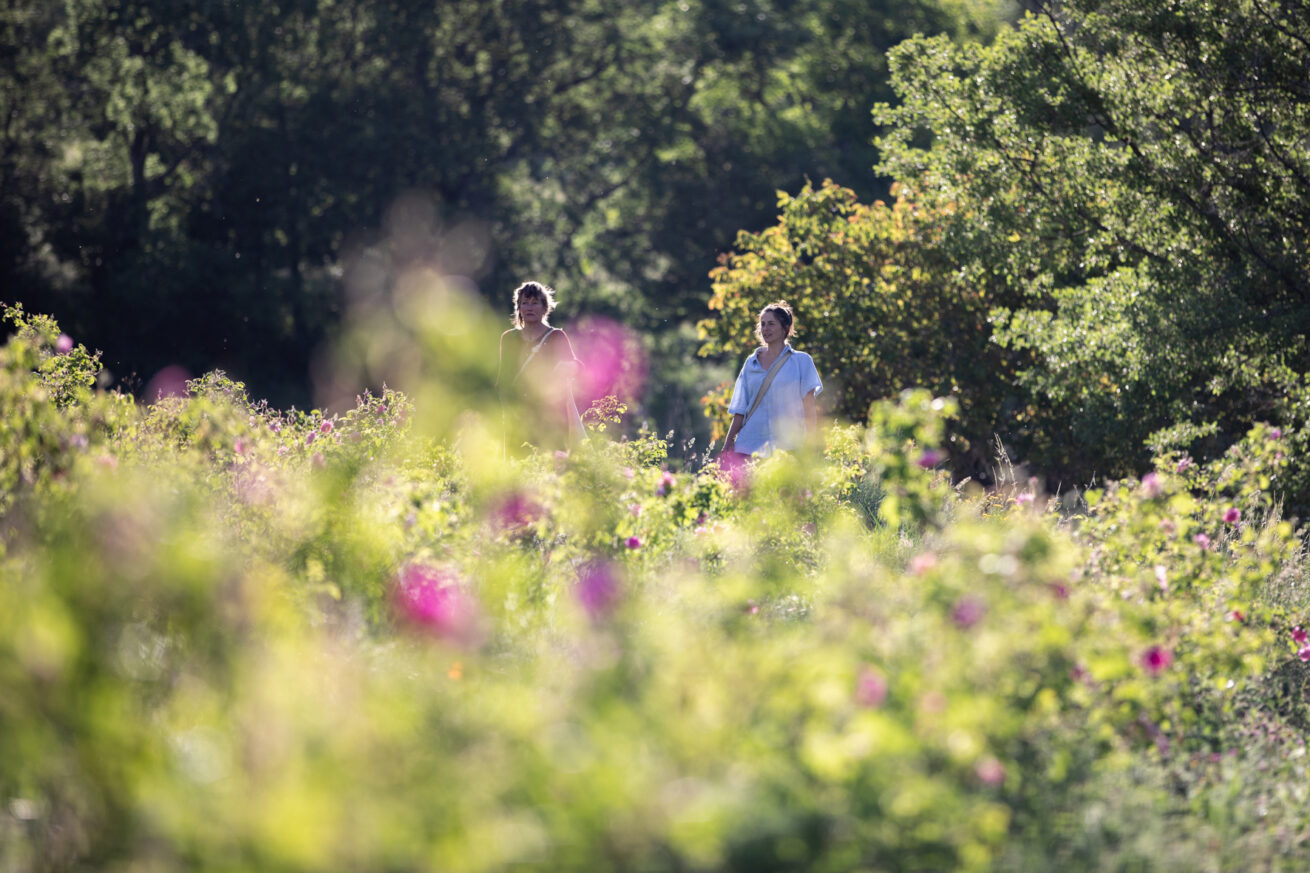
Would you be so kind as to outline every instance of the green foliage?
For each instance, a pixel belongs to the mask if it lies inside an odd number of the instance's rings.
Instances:
[[[928,208],[947,203],[941,248],[949,264],[969,281],[1002,281],[1012,294],[992,312],[995,341],[1028,355],[1017,377],[1042,414],[1025,457],[1076,480],[1141,471],[1148,460],[1147,441],[1186,440],[1173,446],[1215,456],[1259,420],[1302,427],[1305,420],[1305,278],[1310,257],[1302,232],[1310,212],[1303,142],[1310,119],[1299,91],[1310,25],[1300,5],[1192,0],[1163,6],[1118,0],[1044,4],[989,46],[956,47],[939,38],[915,38],[892,52],[893,79],[901,104],[881,107],[883,168],[902,182],[906,196]],[[1302,508],[1306,493],[1301,485],[1288,495]],[[1008,439],[1013,423],[997,424]]]
[[[0,863],[7,869],[155,864],[205,869],[361,868],[679,870],[1022,869],[1028,858],[1060,858],[1071,871],[1204,855],[1213,839],[1281,864],[1305,864],[1304,845],[1263,841],[1255,809],[1270,809],[1289,834],[1305,828],[1304,804],[1266,799],[1303,789],[1303,757],[1281,755],[1306,716],[1289,631],[1307,623],[1304,556],[1270,498],[1288,463],[1283,435],[1261,428],[1209,467],[1162,456],[1154,478],[1110,483],[1068,514],[1032,491],[958,492],[932,463],[956,403],[921,391],[873,406],[868,427],[832,427],[822,456],[778,454],[736,476],[725,470],[668,471],[661,442],[593,439],[569,452],[504,460],[472,395],[444,419],[412,398],[449,396],[449,374],[477,372],[478,346],[436,364],[403,395],[362,393],[346,413],[283,412],[250,400],[241,384],[214,372],[146,408],[90,387],[88,363],[61,363],[79,389],[57,404],[46,393],[54,322],[10,312],[19,330],[6,348],[7,398],[29,397],[25,413],[67,430],[103,407],[117,410],[114,442],[92,440],[73,463],[32,429],[7,438],[62,475],[17,480],[17,498],[0,509],[0,747]],[[451,323],[418,321],[382,342],[429,347]],[[1268,740],[1228,754],[1257,725]]]
[[[982,475],[994,423],[1021,401],[1011,384],[1018,358],[992,343],[987,312],[1000,301],[983,285],[958,279],[940,253],[940,224],[949,219],[950,208],[922,209],[903,196],[890,207],[878,200],[871,207],[858,203],[852,191],[826,181],[818,190],[808,185],[795,197],[779,192],[779,223],[757,234],[740,233],[736,249],[712,274],[714,293],[708,305],[714,314],[700,323],[701,354],[745,357],[757,344],[752,334],[759,309],[777,299],[787,299],[797,314],[797,345],[812,355],[826,383],[822,401],[845,419],[863,422],[873,401],[897,395],[903,388],[918,386],[955,399],[958,411],[947,446],[959,466]],[[705,398],[706,411],[717,424],[726,421],[728,383]]]

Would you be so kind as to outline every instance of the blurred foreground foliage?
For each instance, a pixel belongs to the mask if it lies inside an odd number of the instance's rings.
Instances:
[[[6,478],[0,537],[0,870],[101,869],[773,870],[1304,869],[1307,847],[1304,678],[1305,562],[1298,536],[1269,497],[1288,462],[1281,433],[1258,427],[1213,465],[1162,455],[1155,473],[1081,495],[1050,496],[1012,478],[993,490],[955,489],[939,466],[955,402],[921,391],[873,407],[867,425],[830,427],[823,457],[779,456],[745,470],[667,470],[661,441],[592,441],[570,452],[505,461],[479,409],[426,405],[424,388],[364,395],[342,416],[271,409],[216,372],[147,407],[95,388],[96,360],[64,340],[51,320],[9,311],[18,331],[0,351],[0,470]],[[461,369],[449,356],[424,381]]]

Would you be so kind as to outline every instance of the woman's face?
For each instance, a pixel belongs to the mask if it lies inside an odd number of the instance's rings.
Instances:
[[[526,295],[520,298],[518,306],[520,318],[526,326],[539,324],[544,316],[546,309],[545,301],[534,295]]]
[[[759,319],[759,333],[767,345],[786,338],[785,331],[776,315],[772,311],[764,313]]]

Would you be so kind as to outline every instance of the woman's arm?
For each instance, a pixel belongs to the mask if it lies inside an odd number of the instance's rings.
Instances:
[[[803,410],[806,429],[807,440],[817,440],[818,436],[818,424],[817,405],[815,397],[815,391],[811,389],[803,398]]]
[[[501,380],[503,372],[503,358],[505,337],[512,333],[513,329],[506,331],[500,336],[498,354],[498,364],[496,382],[497,389],[501,388]]]
[[[744,415],[740,413],[734,414],[726,437],[724,442],[722,451],[726,452],[735,451],[735,440],[744,423]]]
[[[580,369],[581,363],[576,356],[570,341],[564,329],[557,329],[553,335],[548,339],[556,358],[555,371],[560,372],[566,379],[573,379]]]

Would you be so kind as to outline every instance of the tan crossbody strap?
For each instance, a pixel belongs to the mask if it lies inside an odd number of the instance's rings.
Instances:
[[[512,384],[516,382],[528,365],[535,357],[546,341],[558,328],[550,328],[537,342],[523,362],[512,380]]]
[[[792,348],[788,345],[778,357],[770,368],[751,407],[743,420],[742,429],[744,429],[747,423],[758,408],[761,402],[781,368],[782,363],[792,354]]]

